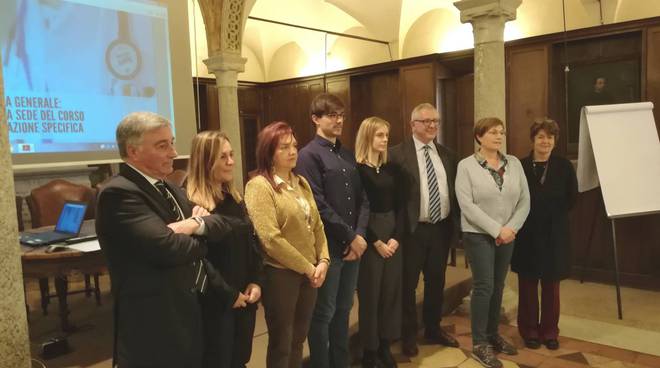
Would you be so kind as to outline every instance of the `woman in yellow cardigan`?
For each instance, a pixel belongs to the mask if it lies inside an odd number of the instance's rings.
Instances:
[[[259,134],[257,142],[257,175],[246,185],[245,200],[249,214],[262,245],[265,255],[264,277],[262,298],[269,334],[267,368],[297,368],[301,366],[303,342],[306,338],[317,295],[317,289],[324,282],[329,263],[328,247],[322,223],[309,185],[304,178],[293,173],[297,158],[297,142],[289,125],[283,122],[274,122],[265,127]]]

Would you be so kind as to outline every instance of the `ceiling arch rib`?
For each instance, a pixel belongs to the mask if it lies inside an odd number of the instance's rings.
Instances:
[[[335,32],[340,32],[355,27],[364,27],[359,21],[338,7],[323,0],[287,0],[287,6],[282,6],[281,0],[257,0],[251,8],[250,16],[313,28],[317,28]],[[274,56],[283,47],[291,42],[295,42],[304,50],[309,60],[313,59],[317,62],[308,61],[308,63],[318,64],[318,59],[323,61],[325,46],[325,33],[264,22],[252,19],[247,19],[244,41],[255,53],[261,57],[265,76],[268,81],[271,75],[270,68],[276,64],[272,62]],[[328,45],[332,43],[331,37],[328,37]],[[303,68],[309,70],[319,68]]]
[[[379,2],[369,1],[341,0],[327,0],[327,2],[334,5],[360,22],[369,33],[371,37],[385,41],[391,42],[398,40],[399,27],[402,5],[403,0],[377,1]],[[353,34],[349,29],[346,33]]]

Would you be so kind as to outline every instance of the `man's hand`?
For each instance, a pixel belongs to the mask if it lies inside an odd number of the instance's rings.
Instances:
[[[191,235],[199,228],[199,224],[193,218],[189,218],[184,220],[176,222],[171,223],[167,225],[174,233],[181,234]]]
[[[317,288],[321,287],[326,277],[328,268],[329,266],[327,262],[322,261],[320,262],[319,262],[315,268],[315,272],[310,280],[311,285],[313,288]]]
[[[237,308],[241,308],[246,307],[249,297],[243,293],[239,292],[237,297],[232,307],[232,308],[236,309]]]
[[[244,295],[248,296],[247,303],[251,304],[255,303],[260,299],[261,295],[261,289],[259,285],[253,283],[249,283],[244,291]]]
[[[388,258],[392,256],[394,252],[393,252],[389,246],[380,240],[379,240],[375,242],[374,243],[374,247],[381,257],[386,258]]]
[[[366,249],[367,247],[367,243],[363,237],[359,235],[356,235],[352,242],[351,242],[349,246],[353,252],[357,255],[357,258],[360,258]]]

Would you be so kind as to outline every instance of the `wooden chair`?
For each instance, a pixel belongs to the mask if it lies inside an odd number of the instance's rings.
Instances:
[[[22,213],[23,197],[19,196],[15,196],[16,208],[17,217],[18,231],[21,232],[24,230],[24,225]],[[24,290],[26,305],[25,303],[27,315],[29,315],[29,306],[27,303],[27,293],[26,288],[24,283]]]
[[[32,227],[36,228],[44,226],[55,225],[58,219],[60,213],[66,201],[73,201],[86,202],[88,206],[85,216],[86,220],[95,218],[96,195],[96,191],[90,187],[73,183],[60,179],[56,179],[46,184],[33,189],[26,200],[30,212],[32,223]],[[94,288],[91,287],[91,278],[89,274],[85,274],[85,293],[87,297],[91,296],[92,291],[94,292],[97,304],[100,305],[99,273],[94,273]],[[44,315],[47,315],[47,307],[50,301],[50,297],[55,296],[50,294],[48,279],[41,278],[39,282],[41,294],[41,304]],[[55,280],[56,284],[59,283],[67,284],[66,275],[59,280]]]
[[[180,169],[176,169],[170,174],[166,177],[166,179],[174,184],[179,187],[183,187],[187,177],[187,172],[184,170]]]
[[[21,232],[24,230],[24,224],[23,220],[22,211],[23,197],[19,196],[15,196],[16,204],[17,219],[18,227],[18,231]]]

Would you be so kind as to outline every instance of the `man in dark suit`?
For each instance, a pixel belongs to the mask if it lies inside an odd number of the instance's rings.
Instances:
[[[212,241],[224,234],[230,227],[218,216],[210,216],[201,208],[193,207],[179,188],[163,180],[173,169],[173,160],[177,156],[171,126],[167,119],[153,113],[140,112],[130,114],[121,121],[116,132],[120,155],[125,162],[119,174],[107,183],[99,194],[96,227],[99,242],[108,262],[114,300],[114,364],[121,368],[142,367],[201,367],[201,325],[198,294],[206,288],[206,269],[202,260],[207,251],[204,238]]]
[[[445,147],[434,141],[438,134],[440,121],[439,114],[433,105],[425,103],[413,108],[410,123],[413,135],[390,150],[390,161],[401,174],[403,181],[403,201],[405,234],[403,240],[403,291],[402,346],[404,354],[415,357],[418,353],[416,335],[418,331],[415,292],[419,279],[420,272],[424,272],[424,293],[423,316],[425,338],[429,342],[447,346],[458,347],[456,339],[440,328],[447,259],[451,240],[459,220],[459,208],[455,197],[454,186],[457,164],[455,155]]]

